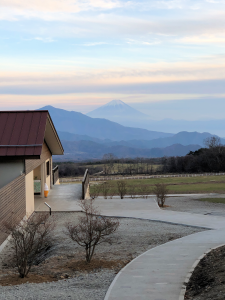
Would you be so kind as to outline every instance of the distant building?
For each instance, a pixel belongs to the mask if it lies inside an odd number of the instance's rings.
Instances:
[[[53,175],[52,166],[52,155],[63,155],[64,151],[61,143],[48,111],[0,111],[0,229],[1,225],[4,221],[9,220],[12,216],[21,221],[25,215],[31,215],[34,211],[34,204],[35,198],[34,194],[39,194],[39,197],[44,197],[44,188],[46,182],[50,190],[56,182],[58,177]],[[0,230],[0,246],[7,237]]]

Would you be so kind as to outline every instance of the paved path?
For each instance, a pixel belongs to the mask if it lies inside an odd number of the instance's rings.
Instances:
[[[78,204],[78,200],[81,199],[82,195],[82,185],[80,184],[69,184],[65,185],[54,185],[52,191],[51,189],[47,198],[42,198],[39,196],[35,196],[35,211],[49,211],[48,207],[43,203],[46,202],[51,206],[53,212],[54,211],[81,211],[81,209]]]
[[[104,199],[100,197],[94,202],[100,209],[102,214],[108,216],[128,217],[135,218],[146,219],[150,220],[167,222],[169,223],[185,225],[201,227],[211,229],[217,229],[225,227],[225,217],[212,216],[182,212],[178,212],[165,210],[160,210],[153,197],[147,199],[139,198],[134,199],[126,198],[122,200],[118,198],[112,199]]]
[[[135,259],[120,272],[117,275],[110,287],[106,295],[105,300],[157,300],[179,300],[180,292],[181,294],[182,285],[188,272],[194,263],[204,252],[225,242],[224,228],[219,230],[211,230],[191,235],[165,244],[152,249],[143,254]]]
[[[122,200],[118,198],[110,199],[104,199],[100,197],[95,202],[103,215],[112,216],[138,218],[185,225],[203,227],[208,229],[212,229],[188,236],[165,244],[150,250],[135,259],[117,274],[106,295],[105,300],[178,300],[182,289],[182,285],[189,271],[196,260],[203,254],[211,248],[225,243],[225,218],[221,217],[181,212],[167,211],[159,209],[154,197],[148,199],[138,198],[134,199],[126,198]],[[78,204],[81,194],[81,185],[77,184],[55,186],[47,199],[35,199],[35,211],[49,210],[44,204],[45,200],[51,206],[53,211],[80,211]]]
[[[181,293],[183,287],[183,283],[189,271],[196,260],[211,248],[225,244],[225,236],[224,232],[225,224],[225,218],[221,217],[170,211],[164,211],[158,208],[153,198],[149,199],[125,199],[122,201],[118,199],[108,201],[104,199],[97,199],[96,204],[100,207],[103,214],[108,216],[129,217],[140,218],[179,224],[204,227],[213,230],[209,230],[178,239],[147,251],[135,259],[119,272],[112,283],[105,297],[105,300],[161,300],[182,300]]]

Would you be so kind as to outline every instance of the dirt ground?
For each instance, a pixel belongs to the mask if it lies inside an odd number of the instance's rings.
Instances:
[[[187,290],[185,296],[185,300],[225,300],[225,246],[224,246],[217,249],[213,250],[209,253],[200,261],[198,265],[195,269],[193,273],[187,286]]]
[[[11,263],[11,247],[10,242],[6,247],[0,256],[0,285],[4,286],[11,285],[17,285],[23,283],[34,283],[49,282],[77,277],[81,274],[86,274],[99,272],[107,269],[112,271],[116,274],[131,260],[147,250],[172,240],[197,232],[202,231],[202,229],[184,226],[161,223],[145,220],[141,220],[122,218],[120,220],[120,226],[117,232],[113,234],[113,241],[112,245],[108,244],[104,244],[97,246],[95,254],[91,263],[87,264],[85,261],[85,253],[83,249],[69,239],[65,232],[65,222],[76,222],[82,213],[69,212],[65,213],[54,212],[52,216],[56,219],[55,242],[53,246],[43,250],[35,266],[33,266],[27,278],[22,279],[18,277],[15,267]]]

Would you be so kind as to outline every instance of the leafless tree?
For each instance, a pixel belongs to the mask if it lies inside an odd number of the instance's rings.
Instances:
[[[205,146],[210,149],[213,148],[219,147],[222,146],[221,143],[221,139],[219,137],[215,136],[207,138],[204,141]]]
[[[146,200],[149,194],[149,187],[146,185],[144,185],[140,187],[140,191],[142,196],[144,197],[142,198],[146,198]]]
[[[16,267],[21,278],[27,277],[28,273],[29,273],[32,266],[37,258],[39,254],[41,249],[52,244],[53,238],[53,232],[55,225],[52,217],[49,217],[49,213],[34,213],[27,219],[23,220],[19,222],[13,218],[9,221],[3,223],[3,229],[9,236],[11,233],[12,241],[12,256],[13,254],[12,262]]]
[[[103,182],[103,185],[102,183],[101,188],[104,198],[107,199],[108,194],[110,189],[110,187],[108,183],[109,182]]]
[[[137,192],[135,185],[130,185],[128,188],[129,194],[131,197],[132,198],[134,198]]]
[[[119,226],[119,221],[116,219],[102,216],[96,207],[94,207],[94,200],[92,199],[90,200],[80,200],[80,206],[84,212],[84,216],[79,217],[78,224],[67,223],[65,226],[66,228],[66,234],[74,241],[79,245],[85,249],[86,253],[86,262],[90,263],[94,253],[96,246],[102,243],[106,242],[111,244],[113,239],[109,236],[116,231]]]
[[[168,186],[164,183],[159,183],[155,184],[155,185],[153,189],[153,193],[156,195],[158,204],[159,206],[163,207],[165,203],[166,197],[168,193]]]
[[[127,193],[127,185],[126,181],[122,180],[118,180],[120,181],[117,181],[117,185],[118,193],[122,200],[124,197]]]
[[[90,195],[92,199],[94,199],[98,197],[100,193],[101,189],[101,185],[97,184],[95,184],[91,186],[90,191]]]

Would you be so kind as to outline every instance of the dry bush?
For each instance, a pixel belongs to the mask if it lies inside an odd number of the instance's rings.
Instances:
[[[168,186],[166,184],[162,183],[159,183],[155,184],[155,185],[153,189],[153,194],[155,194],[157,198],[158,205],[161,207],[163,207],[165,203],[166,197],[168,193],[169,189],[168,191]]]
[[[144,197],[142,198],[146,198],[147,200],[150,190],[149,192],[149,187],[145,185],[144,185],[140,187],[140,194]]]
[[[113,199],[113,195],[114,197],[116,195],[116,191],[112,185],[111,184],[109,188],[110,190],[110,199]]]
[[[117,180],[117,185],[118,193],[122,200],[124,197],[127,193],[127,183],[123,180],[119,180],[118,182]]]
[[[28,274],[32,266],[39,255],[42,248],[52,244],[53,238],[53,231],[55,226],[53,218],[49,217],[49,213],[34,213],[28,218],[20,222],[12,217],[11,221],[5,222],[3,224],[3,229],[6,234],[11,235],[12,239],[12,264],[15,264],[19,274],[21,278],[27,277]]]
[[[137,193],[137,190],[135,186],[134,185],[130,185],[128,188],[129,192],[129,195],[132,197],[130,198],[134,198]]]
[[[107,199],[108,194],[110,189],[110,186],[108,182],[103,182],[103,184],[101,186],[101,190],[105,199]]]
[[[86,262],[90,263],[94,253],[96,246],[102,243],[106,242],[111,244],[112,240],[109,236],[116,231],[119,226],[119,222],[118,219],[101,216],[97,208],[94,207],[94,199],[89,200],[80,200],[80,206],[84,212],[84,216],[79,217],[78,224],[75,225],[71,223],[65,223],[66,230],[66,234],[74,241],[79,245],[84,248],[86,252]]]
[[[93,199],[97,198],[99,196],[101,189],[101,185],[97,184],[95,184],[91,187],[90,192],[90,197]]]

